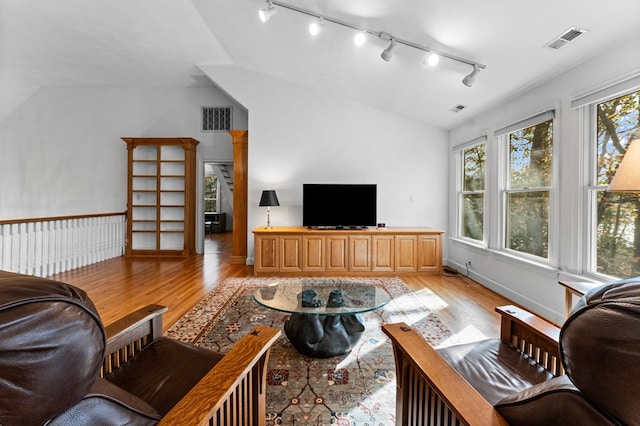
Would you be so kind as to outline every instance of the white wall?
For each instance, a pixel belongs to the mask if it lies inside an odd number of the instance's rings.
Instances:
[[[489,134],[488,151],[496,149],[491,140],[491,132],[500,127],[520,120],[536,113],[555,108],[559,126],[555,142],[557,148],[555,160],[558,164],[559,183],[557,196],[558,208],[554,224],[556,231],[552,236],[559,252],[554,266],[546,267],[513,259],[500,252],[476,248],[452,239],[448,240],[448,263],[462,271],[467,260],[473,261],[471,277],[519,303],[554,321],[562,322],[564,318],[564,290],[556,283],[559,278],[574,280],[583,279],[579,265],[585,242],[584,203],[583,177],[585,172],[581,167],[580,154],[583,150],[577,113],[570,108],[570,100],[640,72],[640,35],[612,49],[537,87],[502,102],[498,106],[451,131],[449,139],[451,147],[484,134]],[[449,175],[449,227],[453,230],[455,223],[455,186],[456,178],[452,162]],[[487,182],[497,182],[497,170],[489,169]]]
[[[199,157],[205,160],[232,160],[231,137],[226,133],[200,133],[201,106],[234,105],[234,125],[246,129],[247,113],[217,88],[43,88],[0,123],[0,220],[126,211],[126,145],[120,137],[193,137],[201,142],[198,148]]]
[[[300,226],[302,222],[302,183],[374,183],[378,185],[378,221],[393,227],[417,226],[444,229],[447,225],[447,135],[445,131],[415,120],[409,119],[347,100],[326,95],[235,66],[212,66],[201,66],[206,74],[249,110],[249,201],[248,220],[249,230],[266,225],[266,209],[257,207],[261,191],[268,188],[276,190],[281,205],[271,209],[271,226]],[[253,234],[248,235],[248,254],[250,263],[253,257]]]

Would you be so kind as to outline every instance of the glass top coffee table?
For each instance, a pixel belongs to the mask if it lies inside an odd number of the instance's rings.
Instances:
[[[273,281],[273,283],[257,290],[254,294],[255,301],[264,307],[291,314],[284,327],[285,333],[294,347],[301,353],[310,357],[324,358],[342,355],[350,352],[361,336],[364,330],[364,325],[360,314],[381,308],[389,302],[390,297],[382,288],[348,279],[325,278],[302,278],[298,280]]]

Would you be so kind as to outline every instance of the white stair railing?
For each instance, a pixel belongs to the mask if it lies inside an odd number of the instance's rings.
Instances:
[[[126,215],[122,213],[105,214],[7,221],[0,221],[0,269],[30,275],[45,277],[123,255],[126,231]]]

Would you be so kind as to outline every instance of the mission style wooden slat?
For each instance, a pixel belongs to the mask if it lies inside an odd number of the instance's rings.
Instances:
[[[560,356],[559,343],[560,328],[537,316],[527,311],[512,305],[496,307],[496,312],[501,313],[501,339],[509,343],[530,357],[546,369],[556,376],[564,374]]]
[[[396,363],[397,388],[396,401],[396,426],[438,425],[442,424],[453,425],[479,425],[477,426],[509,425],[481,395],[466,382],[424,339],[420,334],[403,323],[383,325],[383,331],[392,341]]]
[[[168,310],[168,307],[157,305],[148,305],[105,327],[107,338],[107,345],[105,358],[100,375],[102,377],[114,371],[133,357],[143,349],[156,338],[162,336],[162,314]]]

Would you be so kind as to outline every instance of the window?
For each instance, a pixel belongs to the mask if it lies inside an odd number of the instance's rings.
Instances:
[[[505,248],[548,259],[549,253],[550,196],[552,184],[553,119],[546,120],[511,132],[505,132],[508,149],[508,165],[506,177],[504,224],[504,244]]]
[[[640,90],[619,97],[595,104],[592,112],[595,116],[595,155],[593,179],[594,183],[591,188],[593,210],[592,235],[592,249],[591,272],[618,277],[626,277],[640,275],[640,194],[607,192],[607,186],[611,181],[623,157],[630,142],[631,133],[640,126]]]
[[[217,176],[215,174],[213,175],[205,176],[204,181],[204,192],[205,212],[211,213],[209,212],[218,213],[218,201],[219,185]]]
[[[485,144],[483,143],[462,150],[462,189],[460,193],[461,219],[459,236],[480,241],[484,241],[484,215],[485,169],[486,155]]]
[[[202,131],[227,131],[231,129],[232,125],[232,107],[202,107]]]

